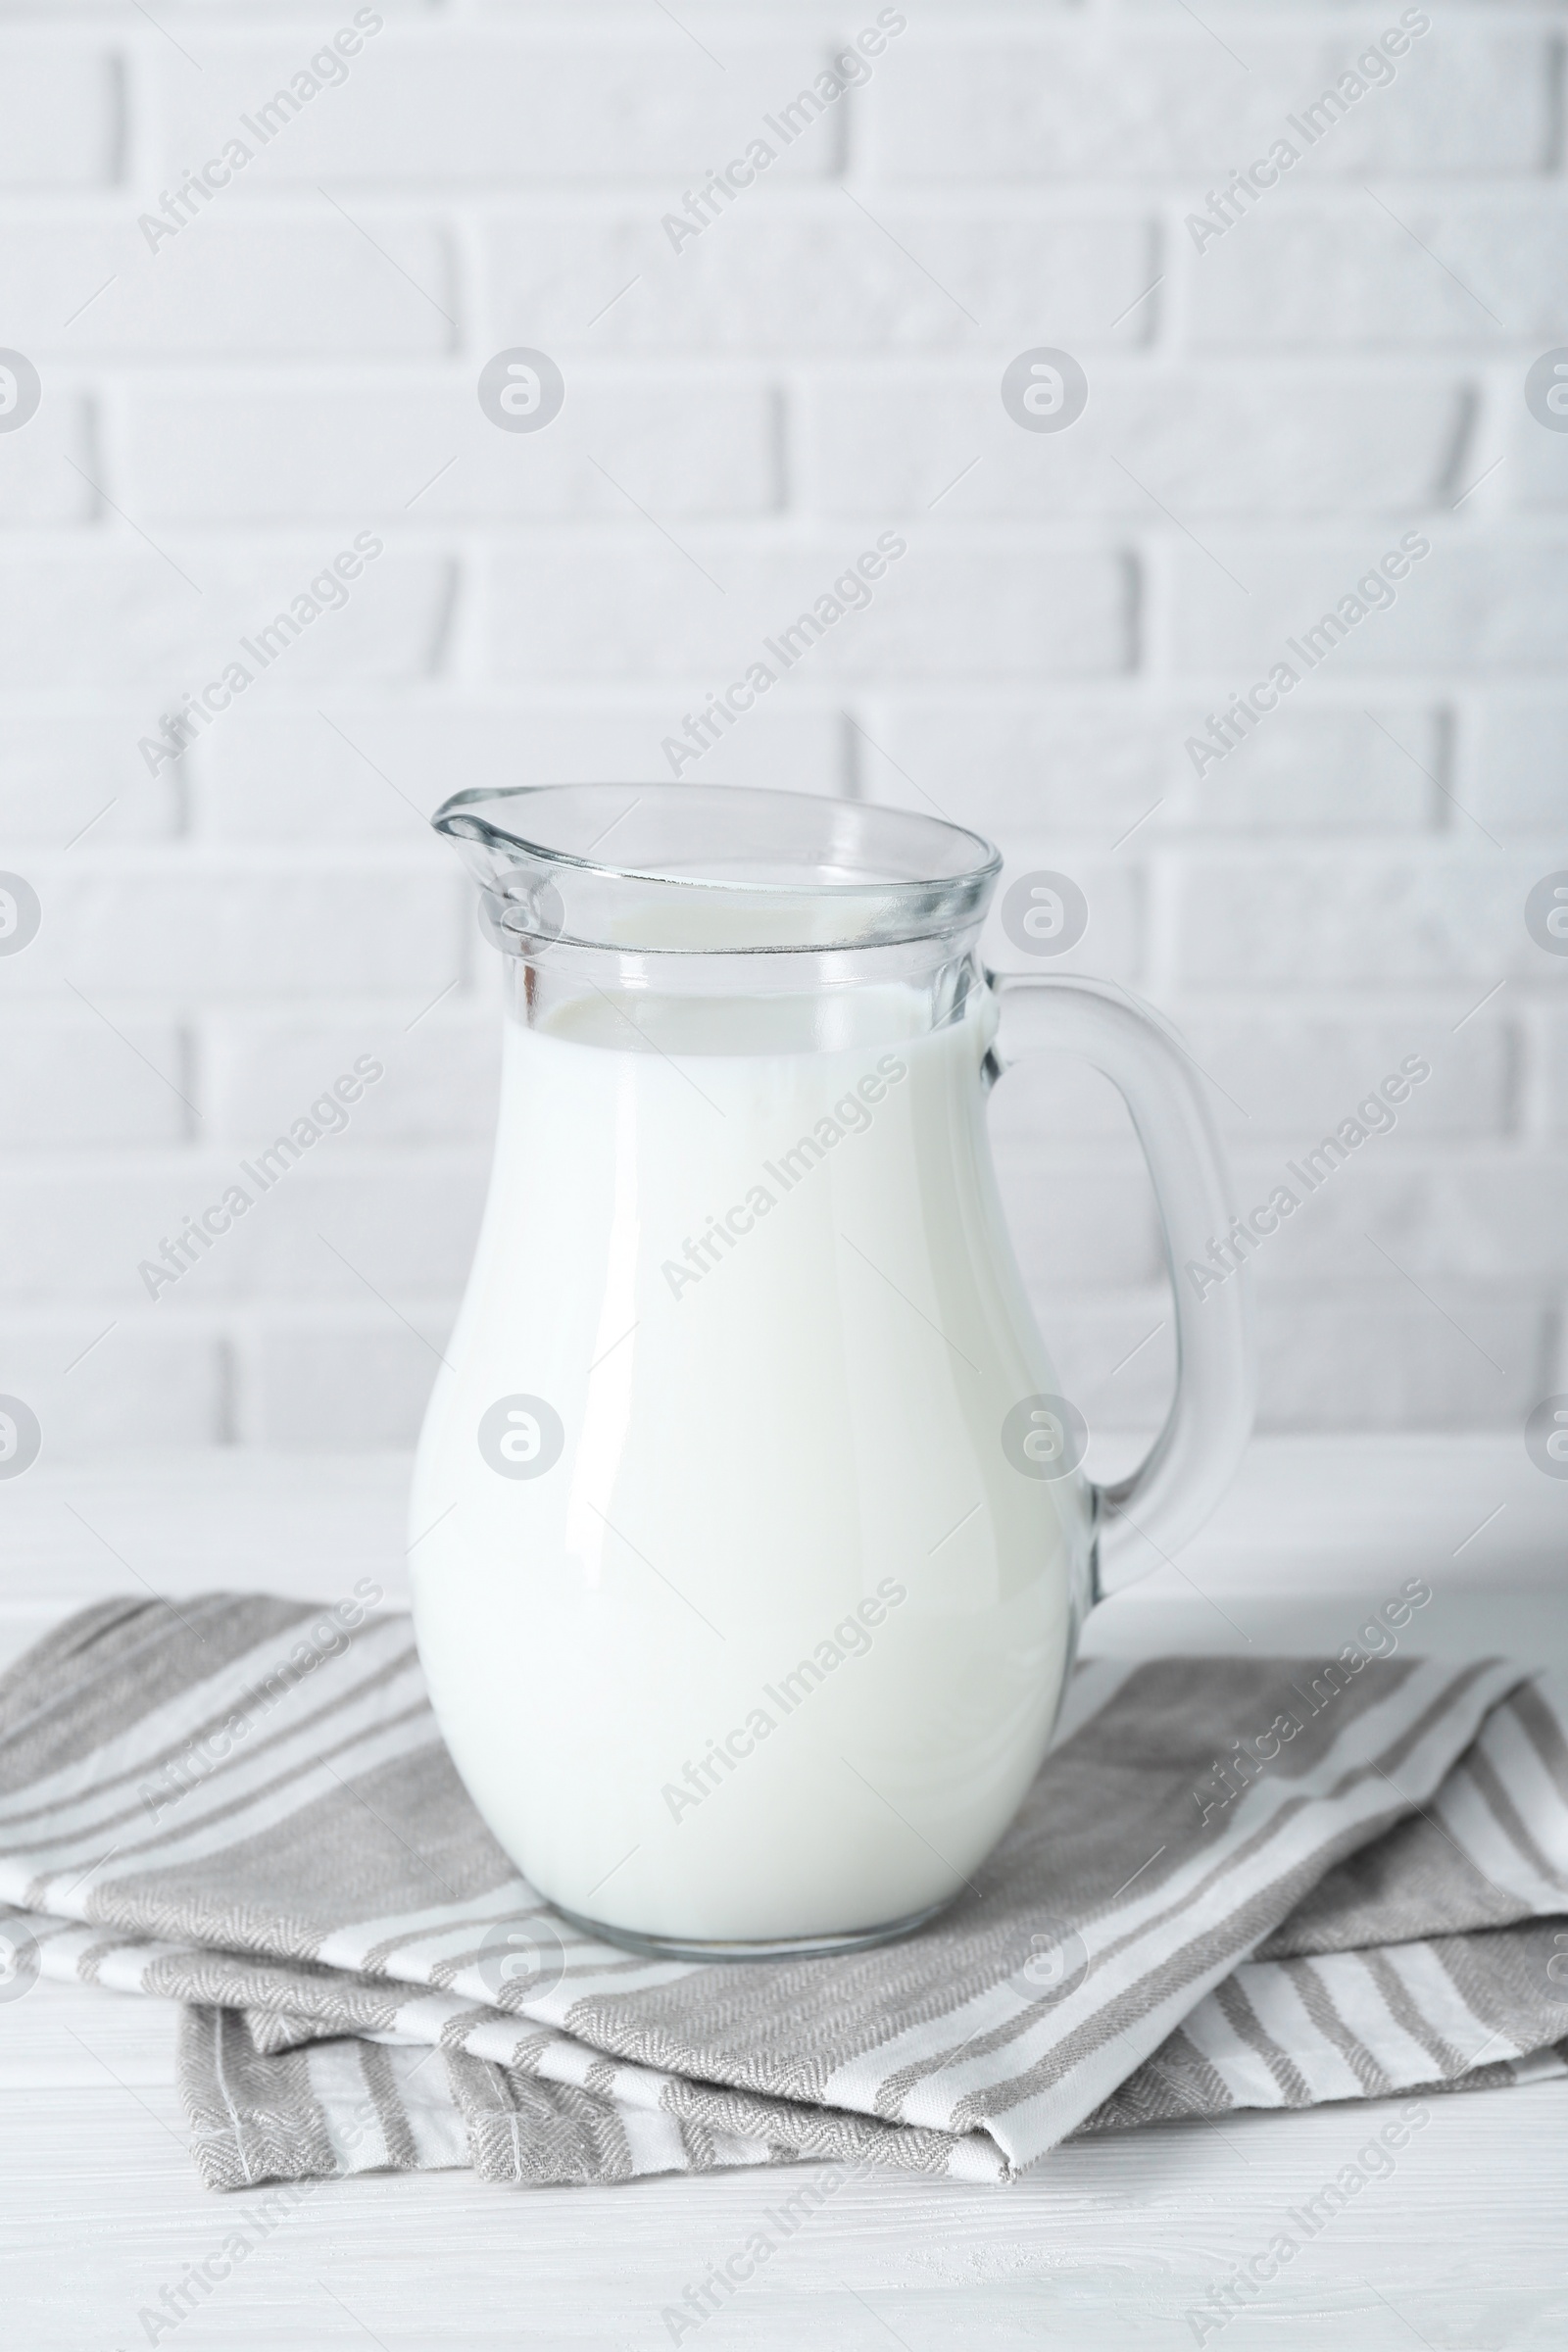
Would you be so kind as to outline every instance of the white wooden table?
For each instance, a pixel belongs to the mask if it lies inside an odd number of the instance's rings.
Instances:
[[[182,2352],[264,2346],[426,2352],[464,2346],[658,2347],[675,2341],[661,2313],[749,2236],[779,2192],[777,2173],[645,2180],[610,2189],[492,2190],[466,2174],[368,2177],[318,2185],[189,2317],[154,2335],[137,2315],[222,2242],[257,2191],[220,2199],[197,2186],[172,2080],[172,2012],[154,2002],[41,1983],[0,2010],[0,2345],[4,2352],[105,2352],[172,2341]],[[1013,2189],[968,2188],[879,2175],[851,2183],[698,2331],[704,2349],[797,2347],[1179,2347],[1197,2340],[1184,2313],[1360,2146],[1382,2110],[1353,2105],[1143,2132],[1062,2151]],[[1098,1613],[1086,1646],[1104,1653],[1337,1647],[1408,1574],[1424,1574],[1437,1596],[1418,1622],[1423,1647],[1448,1655],[1503,1650],[1568,1671],[1568,1487],[1535,1471],[1517,1439],[1260,1441],[1223,1512],[1181,1561]],[[1226,2352],[1392,2352],[1424,2342],[1436,2352],[1568,2346],[1568,2082],[1439,2100],[1395,2172],[1335,2220],[1220,2337]],[[149,1584],[175,1597],[220,1582],[333,1597],[366,1573],[401,1591],[403,1460],[207,1456],[69,1470],[42,1464],[0,1494],[0,1665],[84,1600]]]

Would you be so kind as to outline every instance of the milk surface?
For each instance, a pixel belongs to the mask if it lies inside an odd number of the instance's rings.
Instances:
[[[992,1179],[979,1072],[996,1019],[986,991],[938,1032],[913,990],[844,990],[819,1052],[823,1008],[803,1004],[590,998],[540,1029],[509,1018],[495,1170],[473,1270],[421,1437],[411,1518],[416,1625],[437,1715],[463,1779],[495,1835],[539,1891],[581,1917],[653,1936],[746,1941],[850,1933],[924,1912],[960,1888],[1004,1831],[1042,1758],[1067,1664],[1090,1543],[1085,1484],[1021,1476],[1000,1440],[1009,1407],[1057,1386],[1022,1293]]]

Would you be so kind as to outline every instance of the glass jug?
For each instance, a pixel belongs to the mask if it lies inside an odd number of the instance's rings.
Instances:
[[[1252,1380],[1247,1279],[1174,1292],[1180,1373],[1169,1419],[1145,1462],[1119,1486],[1095,1488],[1084,1475],[1085,1424],[1059,1387],[1025,1295],[1000,1206],[984,1120],[989,1088],[1031,1042],[1086,1057],[1121,1088],[1147,1150],[1173,1270],[1228,1228],[1227,1181],[1192,1066],[1170,1031],[1109,985],[983,970],[974,950],[1002,860],[981,837],[923,815],[793,794],[669,784],[461,792],[434,818],[480,883],[483,925],[508,959],[503,1090],[491,1184],[471,1275],[426,1415],[414,1481],[411,1566],[416,1635],[439,1726],[480,1814],[537,1892],[598,1937],[677,1958],[838,1951],[906,1932],[952,1899],[1002,1837],[1044,1756],[1086,1608],[1176,1548],[1212,1509],[1247,1443]]]

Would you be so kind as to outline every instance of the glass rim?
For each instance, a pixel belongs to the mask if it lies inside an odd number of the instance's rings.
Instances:
[[[525,956],[552,943],[651,954],[790,953],[869,947],[943,936],[980,924],[1004,860],[994,844],[968,826],[887,804],[743,785],[584,782],[467,788],[447,798],[429,821],[454,843],[481,890],[491,938]],[[627,824],[631,828],[610,855],[596,855],[599,842]],[[697,918],[683,937],[683,913]]]

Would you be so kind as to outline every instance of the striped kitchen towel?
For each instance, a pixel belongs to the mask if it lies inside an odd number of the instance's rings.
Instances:
[[[180,1604],[112,1601],[74,1616],[0,1681],[0,2022],[40,1974],[182,2001],[179,2072],[201,2174],[215,2188],[368,2170],[466,2165],[501,2183],[612,2180],[652,2172],[832,2158],[995,2182],[1016,2175],[1068,2135],[1235,2110],[1490,2085],[1568,2072],[1568,1703],[1518,1665],[1339,1653],[1334,1662],[1193,1658],[1081,1668],[1054,1747],[1011,1830],[959,1902],[914,1936],[875,1950],[791,1963],[715,1966],[650,1961],[592,1940],[554,1915],[515,1874],[466,1797],[430,1714],[407,1617],[219,1592]]]

